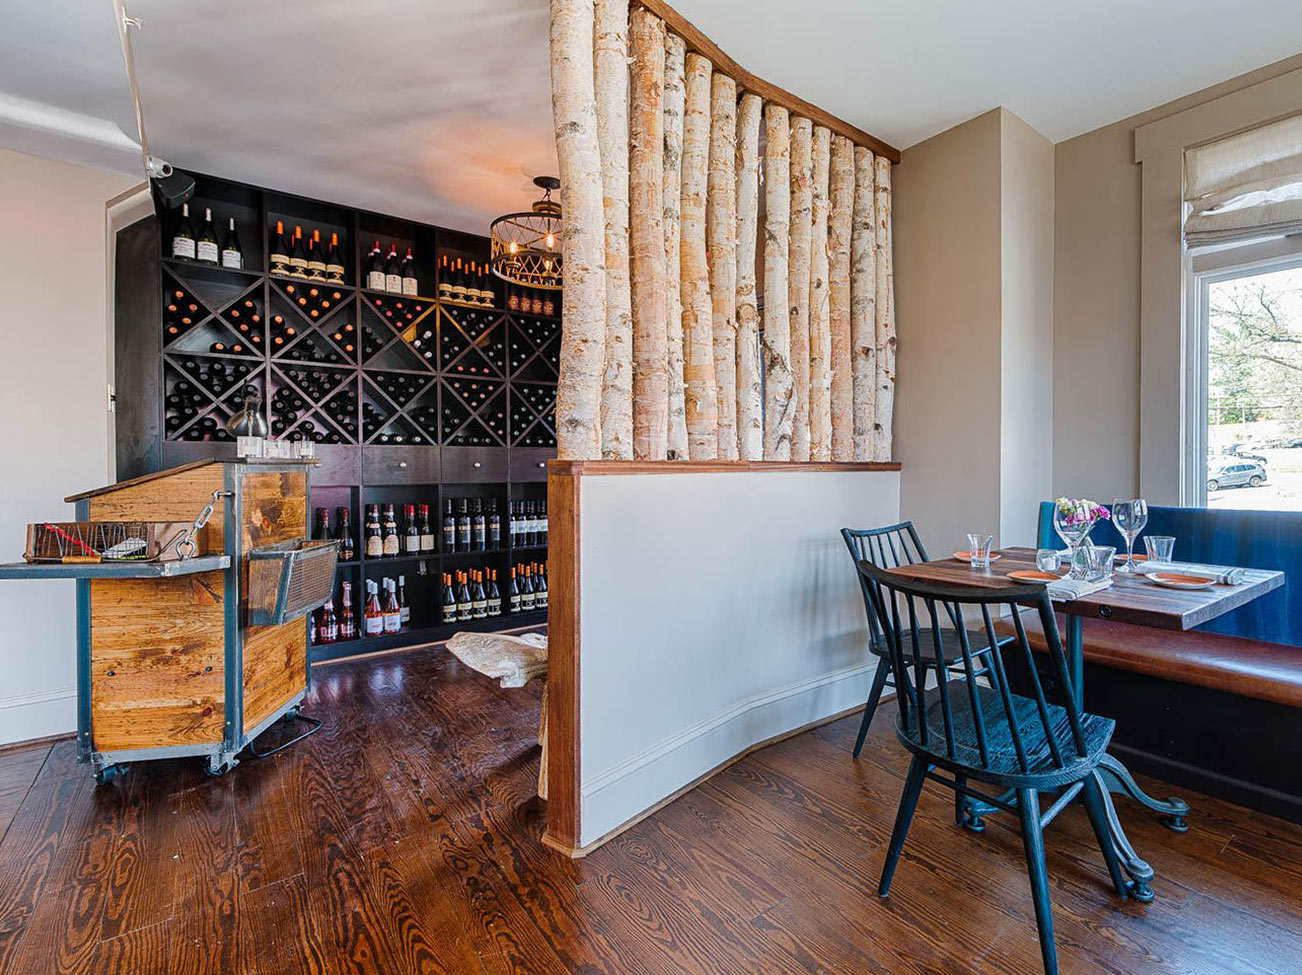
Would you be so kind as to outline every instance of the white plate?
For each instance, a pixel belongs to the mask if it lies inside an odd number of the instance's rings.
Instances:
[[[1205,590],[1217,584],[1215,579],[1189,574],[1165,573],[1144,573],[1146,578],[1158,585],[1169,588],[1187,590]]]

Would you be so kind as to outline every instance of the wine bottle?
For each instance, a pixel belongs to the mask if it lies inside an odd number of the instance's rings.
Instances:
[[[351,583],[343,580],[342,585],[341,606],[338,622],[338,636],[341,641],[354,640],[357,636],[357,625],[351,601]]]
[[[432,553],[436,551],[436,544],[435,537],[430,520],[430,511],[428,503],[421,503],[418,508],[420,535],[420,541],[419,548],[422,553]]]
[[[471,619],[473,611],[472,601],[466,574],[464,572],[458,573],[459,581],[459,586],[457,598],[458,621],[467,621]]]
[[[462,260],[457,258],[453,272],[451,288],[451,300],[458,302],[465,303],[467,299],[467,293],[465,279],[462,267]]]
[[[515,288],[508,288],[507,307],[509,311],[520,311],[520,298]]]
[[[498,617],[502,615],[501,594],[497,582],[497,574],[495,569],[489,571],[489,587],[487,593],[487,605],[489,617]]]
[[[172,238],[171,253],[173,258],[184,260],[194,260],[196,256],[196,247],[195,234],[190,218],[188,203],[182,205],[181,220]]]
[[[380,522],[378,505],[369,503],[366,507],[365,542],[365,554],[367,559],[383,557],[384,553],[384,541]]]
[[[510,581],[507,594],[509,611],[512,615],[521,612],[521,593],[517,579],[517,567],[512,565]]]
[[[444,502],[442,525],[443,551],[447,553],[456,552],[456,521],[453,511],[453,499],[447,498]]]
[[[313,539],[320,540],[326,540],[331,538],[328,508],[324,507],[317,507],[315,510],[315,520],[313,534]]]
[[[437,285],[438,297],[443,300],[448,300],[451,295],[451,282],[449,260],[448,256],[445,252],[442,256],[438,266],[437,275]]]
[[[536,600],[530,576],[530,570],[528,566],[523,566],[520,582],[521,608],[522,612],[531,612],[535,607]]]
[[[382,634],[384,626],[383,612],[378,597],[378,586],[373,580],[366,580],[367,598],[364,611],[364,635],[368,637],[378,636]]]
[[[326,278],[326,267],[325,258],[322,248],[319,229],[314,229],[308,245],[307,268],[310,280],[325,282]]]
[[[457,551],[466,552],[471,550],[472,527],[466,499],[459,499],[457,503]]]
[[[274,276],[287,276],[290,272],[290,259],[289,246],[285,237],[283,221],[277,221],[270,243],[269,252],[269,273]]]
[[[446,625],[456,622],[458,615],[457,602],[452,583],[452,577],[450,573],[445,573],[442,580],[443,592],[441,606],[441,612],[442,622]]]
[[[204,220],[196,237],[196,260],[202,263],[218,264],[220,257],[218,243],[212,220],[211,208],[205,208]]]
[[[421,538],[420,529],[416,517],[415,504],[406,504],[404,508],[405,529],[402,548],[405,555],[418,555],[421,551]]]
[[[401,293],[406,296],[418,296],[418,283],[415,264],[413,257],[412,248],[408,247],[406,257],[402,260],[400,269],[401,277]]]
[[[383,581],[385,592],[385,597],[383,605],[383,633],[388,634],[400,632],[401,628],[401,609],[396,598],[396,586],[391,578],[386,577]]]
[[[366,284],[367,289],[381,291],[385,290],[385,275],[383,259],[378,240],[373,242],[373,246],[368,257]]]
[[[314,642],[321,644],[329,644],[336,641],[338,634],[338,626],[333,607],[333,599],[328,599],[317,614],[316,625],[316,637]]]
[[[539,502],[538,527],[538,537],[537,544],[544,546],[548,545],[548,522],[546,500]]]
[[[338,558],[342,561],[351,561],[355,559],[356,555],[354,540],[352,536],[350,520],[351,516],[350,506],[339,506],[336,512],[336,519],[337,529],[336,538],[340,541]]]
[[[301,226],[296,225],[294,229],[292,247],[290,252],[289,269],[290,276],[305,279],[307,275],[307,256],[305,247],[302,237],[302,231]]]
[[[325,258],[327,280],[334,284],[344,284],[346,271],[343,261],[343,257],[339,243],[337,232],[332,232],[330,241]]]
[[[472,550],[483,551],[487,548],[487,528],[481,500],[477,498],[473,500],[472,515]]]
[[[403,294],[403,286],[400,259],[398,258],[396,245],[392,245],[384,266],[385,274],[384,290],[390,293],[397,294]]]
[[[546,609],[548,602],[547,587],[546,578],[543,565],[535,563],[535,605],[537,609]]]
[[[474,574],[474,584],[472,590],[472,619],[483,619],[487,617],[487,596],[482,581],[482,574],[477,570]]]
[[[389,503],[384,505],[383,538],[383,557],[397,557],[400,553],[400,543],[394,505]]]
[[[487,543],[489,549],[496,550],[501,548],[501,521],[497,506],[497,499],[489,499],[489,508],[487,520]]]
[[[232,216],[228,221],[228,230],[221,249],[220,262],[224,268],[243,269],[244,265],[244,258],[235,220]]]
[[[401,625],[406,626],[410,620],[410,608],[407,601],[405,586],[405,575],[399,575],[397,585],[397,601],[400,612],[400,621]]]

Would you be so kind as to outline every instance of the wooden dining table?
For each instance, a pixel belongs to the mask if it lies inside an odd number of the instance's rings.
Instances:
[[[1244,605],[1284,585],[1285,573],[1272,570],[1244,569],[1241,581],[1233,585],[1217,583],[1206,589],[1174,589],[1161,586],[1143,576],[1141,561],[1138,573],[1114,573],[1112,586],[1073,600],[1054,602],[1055,611],[1064,617],[1064,648],[1071,677],[1072,693],[1078,706],[1084,709],[1084,661],[1083,620],[1093,618],[1143,627],[1176,631],[1189,630]],[[1000,550],[989,568],[973,568],[968,561],[953,557],[897,566],[887,570],[910,579],[983,589],[1006,587],[1014,584],[1008,572],[1036,569],[1036,549],[1012,547]],[[1122,792],[1164,817],[1164,822],[1176,832],[1186,831],[1189,806],[1175,796],[1162,802],[1146,794],[1116,756],[1106,755],[1100,765],[1112,792]],[[1151,900],[1152,868],[1134,852],[1109,800],[1107,810],[1111,829],[1125,867],[1133,882],[1132,892],[1138,900]]]

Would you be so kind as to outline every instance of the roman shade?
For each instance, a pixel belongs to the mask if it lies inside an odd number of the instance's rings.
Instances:
[[[1190,246],[1224,243],[1302,231],[1302,114],[1185,151],[1185,242]]]

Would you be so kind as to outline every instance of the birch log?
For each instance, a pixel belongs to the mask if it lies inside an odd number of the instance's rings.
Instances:
[[[562,250],[566,281],[563,293],[563,326],[556,414],[558,455],[562,459],[598,459],[601,454],[600,407],[604,363],[605,315],[604,222],[599,144],[597,135],[594,78],[594,9],[592,0],[551,0],[549,35],[552,102],[563,211]]]
[[[685,98],[682,164],[680,272],[683,307],[685,407],[690,459],[695,460],[716,460],[718,450],[716,389],[714,373],[712,309],[706,248],[706,206],[710,119],[711,62],[699,55],[690,52],[685,59]]]
[[[830,206],[828,226],[830,365],[831,460],[839,462],[853,461],[853,416],[851,317],[852,288],[850,275],[852,220],[854,200],[854,146],[848,138],[838,135],[832,141],[830,163]]]
[[[687,459],[689,455],[684,396],[684,358],[680,269],[681,158],[683,130],[685,41],[676,34],[667,33],[665,41],[663,191],[664,246],[666,258],[665,293],[668,382],[668,412],[667,455],[669,459]]]
[[[876,338],[875,300],[876,286],[875,172],[873,154],[864,147],[854,147],[855,180],[853,221],[851,235],[851,303],[852,377],[854,414],[853,429],[854,461],[871,461],[875,458]]]
[[[826,127],[816,126],[813,131],[812,202],[810,240],[810,291],[809,300],[810,388],[809,403],[810,459],[817,461],[831,460],[830,355],[828,224],[829,210],[830,131]]]
[[[812,124],[809,119],[797,117],[791,120],[790,155],[790,225],[788,271],[788,293],[790,313],[790,354],[794,388],[794,404],[791,460],[808,462],[810,455],[809,395],[810,390],[809,293],[810,271],[810,243],[812,200]]]
[[[736,189],[737,201],[736,272],[736,316],[737,320],[736,381],[738,448],[740,460],[761,460],[763,455],[762,387],[760,369],[755,275],[758,209],[758,142],[762,100],[757,94],[745,93],[740,100],[737,116]]]
[[[891,172],[889,160],[879,156],[875,160],[875,196],[876,290],[875,313],[877,360],[874,429],[874,460],[890,461],[892,452],[892,427],[895,381],[896,336],[894,312],[891,193]]]
[[[630,288],[629,235],[628,0],[595,0],[595,84],[598,138],[601,158],[604,219],[606,330],[601,411],[602,457],[625,460],[633,458],[632,369],[633,334]]]
[[[717,410],[718,460],[738,459],[736,381],[736,87],[734,79],[716,71],[711,78],[711,118],[707,202],[707,243],[713,316],[713,345]]]
[[[633,11],[630,30],[632,107],[629,138],[631,263],[633,303],[633,453],[636,459],[663,460],[667,456],[668,387],[663,210],[663,153],[664,141],[662,96],[665,60],[665,27],[661,20],[639,6]]]
[[[788,271],[791,193],[790,182],[790,125],[788,109],[769,102],[765,107],[765,223],[764,256],[764,390],[765,400],[764,459],[770,461],[790,461],[792,456],[792,434],[794,411],[794,385],[791,364],[790,305],[782,300],[788,293]]]

